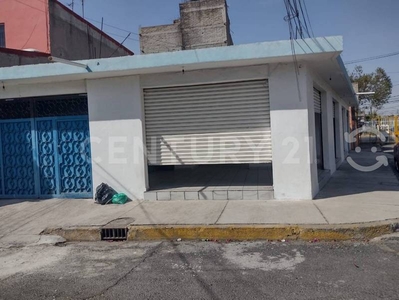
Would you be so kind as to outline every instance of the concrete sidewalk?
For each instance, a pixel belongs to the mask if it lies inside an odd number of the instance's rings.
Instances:
[[[305,225],[366,223],[370,222],[399,219],[399,182],[391,166],[381,167],[374,172],[366,173],[358,171],[345,162],[331,179],[315,200],[297,201],[290,200],[250,201],[187,201],[131,202],[121,206],[113,205],[102,206],[95,204],[93,200],[54,199],[37,201],[23,200],[8,200],[0,201],[0,243],[38,235],[47,228],[90,227],[101,227],[116,219],[125,218],[129,224],[134,225],[266,225],[276,224],[281,225]],[[356,162],[365,166],[373,165],[376,161],[374,157],[382,153],[367,152],[350,154]]]

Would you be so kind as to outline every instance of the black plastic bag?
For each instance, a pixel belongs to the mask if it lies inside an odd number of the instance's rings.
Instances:
[[[101,183],[96,189],[95,202],[99,204],[104,205],[112,203],[112,197],[118,193],[112,188],[108,185],[104,183]]]

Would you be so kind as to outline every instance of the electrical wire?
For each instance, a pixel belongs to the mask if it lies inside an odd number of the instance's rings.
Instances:
[[[359,59],[346,62],[345,61],[345,65],[353,64],[363,62],[375,60],[385,58],[394,56],[399,55],[399,52],[395,52],[391,53],[382,55],[375,56]]]
[[[24,49],[25,47],[28,43],[32,37],[35,30],[38,24],[40,19],[38,19],[34,27],[33,28],[29,37],[25,43],[21,48]]]
[[[297,86],[299,102],[302,102],[302,98],[301,93],[299,81],[299,74],[300,72],[296,54],[295,45],[296,33],[295,35],[294,30],[292,22],[292,15],[293,11],[292,10],[292,6],[290,2],[290,0],[284,0],[284,2],[286,9],[287,14],[284,18],[284,19],[288,24],[289,32],[291,47],[292,55],[294,62],[295,73]],[[298,28],[297,27],[296,32],[298,32]],[[295,14],[298,15],[298,12]]]
[[[306,0],[302,0],[303,6],[305,11],[306,17],[307,18],[311,33],[313,37],[315,37],[314,34],[312,26],[310,20],[306,4]]]
[[[118,30],[138,36],[140,36],[140,34],[129,30],[118,27],[117,26],[105,23],[104,24],[105,26]],[[158,46],[163,46],[168,45],[172,47],[176,47],[176,45],[172,43],[165,40],[156,39],[155,37],[152,37],[153,41],[155,41],[158,43],[154,43]],[[93,22],[100,23],[101,25],[101,21],[89,18],[86,17],[86,19],[91,21]],[[113,33],[111,33],[104,31],[105,32],[112,35],[122,37],[126,37],[124,36]],[[138,39],[130,38],[128,40],[139,41]],[[168,49],[170,48],[165,47]]]
[[[122,45],[123,47],[124,42],[130,37],[131,33],[130,32],[120,44],[114,51],[110,56],[111,57],[119,50]]]
[[[130,33],[137,36],[140,36],[140,34],[126,29],[120,28],[116,26],[105,23],[103,23],[104,25],[112,28],[115,29],[128,33]],[[101,24],[101,21],[100,21],[86,17],[86,19],[97,23]]]
[[[102,30],[104,31],[102,32],[104,32],[110,35],[119,37],[123,38],[127,37],[125,35],[121,35],[114,33]],[[128,40],[130,40],[138,42],[140,40],[133,38],[129,37]]]
[[[45,13],[45,10],[43,10],[39,8],[33,6],[19,0],[14,0],[14,1],[29,7],[31,8],[42,12]],[[39,0],[37,0],[40,2],[43,2]]]
[[[299,5],[301,12],[301,13],[303,17],[305,27],[306,33],[307,31],[308,36],[311,36],[309,30],[306,18],[304,12],[301,2],[301,0],[298,1]]]

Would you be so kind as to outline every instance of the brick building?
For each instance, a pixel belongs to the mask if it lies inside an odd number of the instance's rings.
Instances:
[[[145,54],[204,48],[212,47],[229,46],[234,44],[230,32],[230,22],[228,14],[228,8],[226,0],[200,0],[196,1],[187,1],[180,4],[180,18],[175,20],[173,24],[147,27],[140,28],[140,43],[141,53]]]

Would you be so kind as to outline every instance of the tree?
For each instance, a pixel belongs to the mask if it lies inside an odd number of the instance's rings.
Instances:
[[[370,103],[372,107],[379,109],[388,102],[390,97],[392,93],[392,81],[383,68],[377,68],[376,71],[368,74],[364,74],[362,66],[356,66],[350,76],[351,81],[358,83],[359,88],[359,92],[375,92],[375,95],[360,95],[359,97],[360,105],[364,105],[366,103]]]

